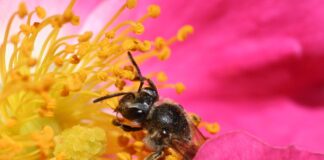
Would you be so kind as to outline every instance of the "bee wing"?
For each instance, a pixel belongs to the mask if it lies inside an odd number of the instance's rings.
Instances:
[[[199,146],[195,146],[194,144],[189,141],[187,142],[183,140],[175,139],[174,138],[171,142],[171,147],[183,157],[183,160],[189,160],[193,159],[195,155],[198,150]]]
[[[192,136],[191,140],[185,141],[187,140],[174,139],[171,141],[171,145],[173,149],[175,149],[178,153],[182,155],[184,160],[189,160],[193,159],[200,146],[204,143],[206,139],[196,126],[192,123],[190,121],[191,136]]]

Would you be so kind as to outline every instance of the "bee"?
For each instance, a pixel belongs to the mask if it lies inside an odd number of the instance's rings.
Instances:
[[[120,113],[122,117],[137,124],[137,126],[132,126],[127,124],[123,124],[118,118],[118,115],[113,121],[113,125],[117,126],[127,132],[131,132],[143,130],[147,130],[147,134],[144,140],[145,144],[154,151],[144,159],[149,160],[156,160],[163,157],[165,150],[170,147],[180,154],[184,160],[191,160],[195,155],[200,145],[205,141],[205,137],[201,133],[190,118],[181,105],[164,100],[159,100],[159,96],[157,88],[151,79],[142,76],[141,72],[131,53],[127,52],[129,58],[137,73],[135,80],[140,82],[138,90],[135,92],[121,92],[100,97],[94,100],[94,103],[118,96],[122,96],[115,111],[117,114]]]

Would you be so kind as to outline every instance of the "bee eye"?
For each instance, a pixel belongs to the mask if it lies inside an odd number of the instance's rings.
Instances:
[[[124,117],[130,120],[136,120],[134,121],[139,120],[137,121],[144,119],[146,116],[145,112],[141,109],[135,108],[127,108],[127,110],[124,110],[126,111],[122,113]]]

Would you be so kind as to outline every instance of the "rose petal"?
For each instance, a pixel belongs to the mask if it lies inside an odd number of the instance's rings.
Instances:
[[[266,144],[252,135],[242,132],[230,132],[232,133],[227,133],[209,140],[201,147],[194,159],[197,160],[280,160],[324,160],[324,155],[322,154],[313,153],[298,149],[293,146],[283,147],[274,147]]]

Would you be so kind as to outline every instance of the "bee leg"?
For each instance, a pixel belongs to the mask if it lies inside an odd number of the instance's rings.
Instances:
[[[159,150],[155,152],[154,152],[144,159],[147,160],[157,160],[163,156],[164,154],[163,149],[161,149]]]
[[[143,129],[144,128],[138,127],[134,127],[127,125],[123,124],[117,120],[115,118],[112,123],[113,123],[113,125],[120,127],[122,129],[127,132],[138,131]]]

